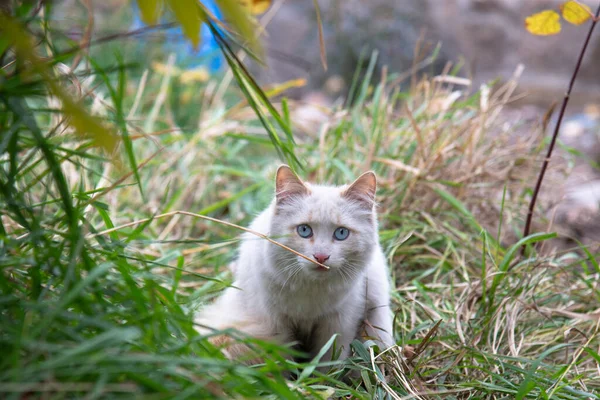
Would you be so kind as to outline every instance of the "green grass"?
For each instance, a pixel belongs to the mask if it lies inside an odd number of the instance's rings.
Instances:
[[[463,90],[427,78],[417,82],[408,93],[399,91],[394,73],[379,82],[371,81],[372,67],[355,89],[348,107],[331,111],[326,129],[289,136],[299,104],[287,100],[289,113],[279,99],[272,99],[273,109],[261,106],[262,96],[246,77],[246,94],[226,81],[182,83],[176,75],[170,80],[149,65],[109,69],[82,61],[79,78],[63,82],[70,91],[80,83],[88,94],[80,102],[117,128],[124,139],[117,159],[110,159],[62,122],[41,84],[35,97],[15,69],[4,68],[1,88],[0,313],[0,398],[322,398],[326,397],[500,399],[507,398],[600,399],[598,316],[600,300],[598,256],[578,247],[570,253],[538,252],[534,243],[550,246],[553,235],[539,233],[523,239],[519,237],[532,180],[540,164],[541,129],[532,125],[529,137],[511,139],[497,133],[510,130],[498,112],[506,105],[510,86],[499,87],[482,108],[482,94],[465,92],[457,102],[450,102],[452,90]],[[341,184],[370,168],[378,173],[381,237],[392,271],[397,349],[378,356],[367,346],[355,341],[353,358],[325,375],[314,370],[317,361],[300,364],[282,358],[287,349],[229,332],[264,356],[265,363],[251,367],[226,359],[208,339],[195,332],[192,315],[232,281],[226,265],[234,259],[240,231],[229,226],[175,213],[184,210],[245,226],[273,197],[273,175],[281,156],[298,158],[305,178]],[[525,259],[519,255],[519,246],[529,244]],[[299,379],[286,379],[288,370],[298,373]],[[386,380],[374,363],[385,365]],[[343,379],[352,368],[358,377]]]

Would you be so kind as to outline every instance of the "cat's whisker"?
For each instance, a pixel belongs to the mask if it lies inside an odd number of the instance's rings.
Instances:
[[[285,257],[287,258],[283,258],[276,261],[275,265],[278,270],[274,276],[276,278],[280,277],[282,275],[286,272],[300,264],[296,257]]]
[[[284,282],[280,290],[279,295],[281,295],[287,283],[296,275],[302,270],[302,267],[299,262],[295,265],[294,265],[296,268],[288,277]]]
[[[340,268],[340,273],[341,272],[347,276],[350,280],[354,280],[355,279],[359,276],[362,270],[361,266],[352,262],[344,260],[343,266],[344,267]]]
[[[342,278],[343,279],[345,284],[350,284],[353,279],[352,275],[351,275],[347,269],[343,266],[343,267],[338,269]]]
[[[277,265],[277,268],[278,270],[274,276],[274,277],[278,277],[282,274],[289,270],[291,267],[292,266],[287,264],[285,265]]]
[[[340,270],[342,278],[343,279],[345,284],[348,284],[350,280],[350,278],[347,273],[348,272],[345,272],[343,268],[341,269]]]
[[[286,265],[279,270],[276,274],[275,277],[278,277],[282,275],[291,270],[294,270],[300,263],[298,262],[297,262],[290,264]]]

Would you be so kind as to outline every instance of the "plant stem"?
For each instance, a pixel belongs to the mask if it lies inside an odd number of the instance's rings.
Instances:
[[[567,90],[565,94],[551,141],[547,154],[543,162],[529,206],[525,225],[523,233],[523,238],[529,235],[531,227],[531,223],[536,202],[545,174],[547,168],[560,130],[561,125],[574,84],[579,71],[587,48],[590,41],[591,36],[600,16],[600,4],[591,23],[588,33],[581,50]],[[524,246],[521,250],[522,255],[525,249]]]

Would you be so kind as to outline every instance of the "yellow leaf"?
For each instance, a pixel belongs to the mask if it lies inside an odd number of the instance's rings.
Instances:
[[[200,31],[203,13],[202,13],[196,0],[167,0],[177,20],[181,26],[185,36],[189,38],[193,45],[196,49],[200,42]]]
[[[140,10],[141,18],[144,23],[148,25],[153,25],[157,23],[162,9],[163,4],[163,0],[137,0],[137,3]]]
[[[259,53],[259,57],[262,50],[259,45],[256,34],[257,30],[257,24],[251,16],[248,9],[241,4],[240,5],[240,0],[216,0],[217,3],[225,18],[246,41],[249,46],[255,53]]]
[[[560,15],[556,12],[552,10],[546,10],[527,17],[525,21],[526,29],[531,33],[535,35],[540,35],[544,36],[558,34],[561,30],[560,19]]]
[[[562,4],[560,8],[563,18],[568,22],[575,25],[580,25],[586,21],[591,18],[592,14],[591,9],[587,5],[580,3],[576,1],[571,0]]]
[[[194,82],[205,82],[211,77],[207,70],[203,66],[198,68],[189,70],[181,73],[179,79],[182,84],[186,84]]]
[[[151,68],[156,72],[162,75],[166,75],[170,68],[170,71],[171,75],[178,75],[182,73],[182,71],[178,68],[174,66],[169,66],[166,64],[160,62],[156,62],[156,61],[151,63]]]
[[[62,101],[62,112],[70,117],[70,123],[78,134],[87,136],[92,138],[93,142],[97,145],[105,149],[109,154],[113,152],[118,142],[115,134],[111,132],[103,125],[101,120],[96,117],[89,114],[77,103],[65,93],[55,88],[52,93]]]
[[[251,14],[256,15],[262,14],[268,10],[271,5],[272,1],[270,0],[238,0],[240,4],[247,8]]]
[[[290,80],[281,84],[276,85],[266,90],[265,89],[265,94],[269,97],[273,97],[278,95],[291,88],[305,87],[306,83],[306,79],[300,78],[301,79]]]

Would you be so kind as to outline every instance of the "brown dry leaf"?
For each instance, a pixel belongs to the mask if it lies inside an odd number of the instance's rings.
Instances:
[[[570,0],[560,5],[560,10],[564,19],[568,22],[575,25],[580,25],[582,24],[592,17],[592,12],[590,8],[586,5],[574,0]]]
[[[556,12],[552,10],[544,10],[544,11],[534,14],[526,18],[525,22],[526,28],[529,32],[535,35],[547,36],[557,34],[561,31],[560,19],[560,15]]]

